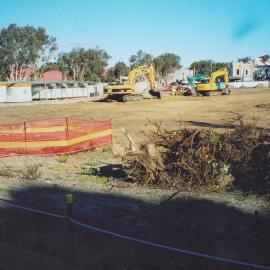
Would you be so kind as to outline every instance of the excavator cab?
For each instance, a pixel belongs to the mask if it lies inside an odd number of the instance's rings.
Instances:
[[[200,83],[203,84],[208,84],[210,80],[210,78],[204,78],[202,79],[201,79]]]

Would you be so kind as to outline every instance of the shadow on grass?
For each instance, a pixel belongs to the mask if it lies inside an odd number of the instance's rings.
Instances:
[[[73,215],[77,219],[102,228],[160,243],[218,256],[270,265],[270,233],[269,229],[270,221],[269,216],[258,213],[244,213],[228,205],[219,203],[204,199],[195,199],[185,196],[175,197],[170,202],[165,197],[163,201],[153,203],[116,193],[87,192],[47,186],[32,185],[24,189],[13,190],[9,193],[13,201],[19,201],[23,204],[60,213],[65,213],[65,194],[72,192],[75,198]],[[1,264],[0,269],[132,269],[247,269],[247,268],[166,251],[145,246],[128,241],[110,237],[84,229],[70,223],[66,220],[53,218],[12,209],[0,203],[0,238]]]
[[[99,165],[93,164],[89,164],[80,174],[82,175],[97,176],[109,178],[118,179],[123,179],[127,177],[127,173],[123,165],[119,163],[120,164],[97,164]]]
[[[127,175],[122,164],[107,164],[98,168],[98,170],[96,174],[98,176],[108,177],[112,177],[116,179],[122,179],[126,177]]]
[[[216,124],[207,122],[197,121],[185,121],[182,123],[186,124],[199,127],[208,128],[234,128],[234,125],[226,124]]]
[[[224,129],[232,129],[238,126],[238,125],[226,123],[224,124],[220,124],[207,122],[199,121],[193,121],[189,120],[191,121],[183,121],[183,123],[189,125],[204,128],[212,128],[219,129],[217,128]],[[270,128],[266,128],[256,127],[256,130],[261,131],[259,130],[263,130],[269,132],[270,132]],[[270,139],[269,137],[268,135],[268,139]]]

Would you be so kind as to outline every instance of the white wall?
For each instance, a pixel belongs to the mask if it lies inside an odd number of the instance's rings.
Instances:
[[[255,66],[254,61],[249,61],[246,63],[236,61],[235,60],[232,64],[230,72],[230,76],[238,78],[242,81],[253,81],[253,79],[254,73],[256,69]]]
[[[69,86],[66,88],[60,88],[56,87],[51,89],[47,88],[43,88],[41,85],[39,88],[33,86],[33,94],[32,98],[35,100],[59,99],[67,98],[86,97],[92,98],[96,97],[103,96],[103,89],[104,83],[95,83],[97,84],[92,84],[88,85],[85,87],[78,87],[74,86],[74,87]]]
[[[15,83],[2,83],[0,86],[0,102],[28,102],[33,100],[52,99],[58,99],[80,97],[87,97],[91,98],[100,97],[104,95],[103,88],[106,83],[86,84],[86,87],[69,87],[72,86],[68,84],[69,88],[61,88],[45,89],[43,84],[37,85],[33,84]]]
[[[6,102],[6,85],[0,85],[0,102]]]
[[[6,89],[6,102],[27,102],[32,101],[31,85],[15,84],[7,84]]]
[[[170,74],[169,73],[168,79],[168,83],[171,83],[176,81],[177,80],[187,80],[187,77],[192,76],[193,76],[193,70],[190,70],[186,68],[182,68],[180,69],[175,71],[174,73]]]
[[[253,88],[259,85],[262,85],[264,87],[269,87],[269,81],[252,81],[248,82],[232,82],[228,83],[228,85],[236,88],[240,88],[244,87],[249,88]]]

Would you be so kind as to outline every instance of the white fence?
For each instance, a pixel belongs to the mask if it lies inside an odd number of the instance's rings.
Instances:
[[[247,82],[232,82],[228,83],[228,85],[233,87],[236,88],[254,88],[260,86],[265,87],[265,88],[269,87],[269,81],[251,81]]]
[[[86,97],[91,98],[104,96],[103,95],[103,88],[104,84],[102,83],[96,83],[98,84],[94,84],[83,86],[85,87],[73,86],[67,85],[67,87],[58,87],[54,85],[46,87],[46,88],[39,89],[36,87],[34,87],[32,93],[33,91],[32,99],[35,100],[39,100],[60,99],[71,98]]]
[[[70,98],[78,98],[83,97],[92,99],[98,97],[102,97],[104,94],[103,89],[104,83],[77,82],[71,82],[65,81],[67,82],[44,83],[46,82],[14,82],[0,83],[0,102],[27,102],[35,100],[50,100]]]

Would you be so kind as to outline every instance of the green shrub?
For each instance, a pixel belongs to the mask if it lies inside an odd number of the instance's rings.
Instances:
[[[27,180],[31,180],[29,181],[36,180],[39,178],[40,178],[41,174],[40,169],[40,165],[38,164],[34,164],[36,165],[31,165],[26,167],[22,172],[22,179]]]
[[[62,154],[64,155],[59,155],[57,161],[58,159],[58,162],[62,163],[66,163],[69,159],[69,155],[68,155]]]

